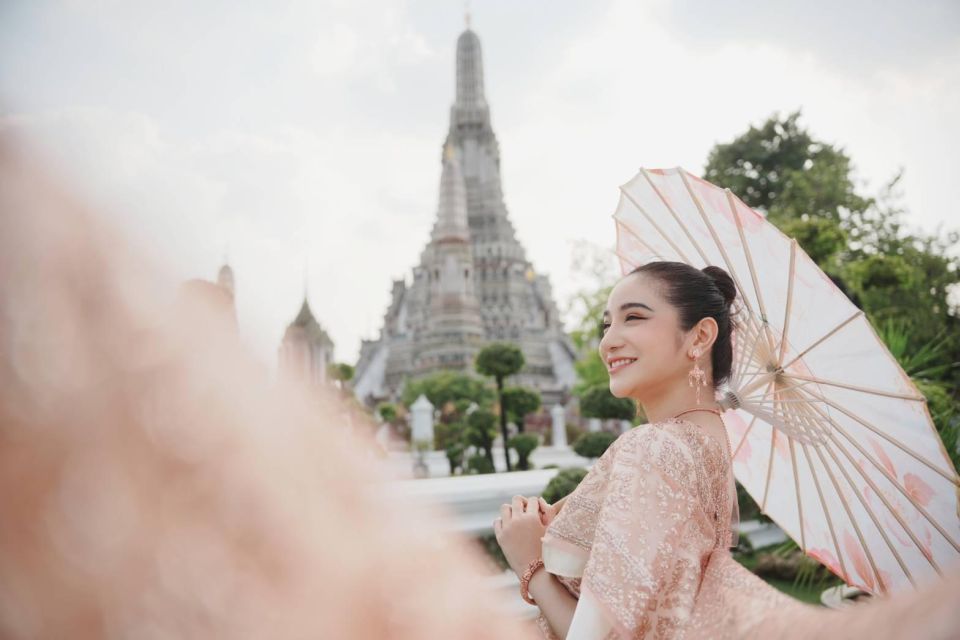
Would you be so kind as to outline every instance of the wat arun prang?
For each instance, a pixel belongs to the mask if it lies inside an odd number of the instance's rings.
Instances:
[[[508,382],[540,391],[545,407],[562,401],[575,382],[573,345],[563,330],[547,277],[535,273],[507,215],[501,186],[499,145],[492,128],[484,89],[481,47],[478,36],[469,28],[458,37],[456,60],[456,100],[451,109],[449,132],[444,145],[437,217],[409,287],[404,279],[393,282],[392,297],[378,340],[363,340],[354,380],[355,395],[369,403],[400,397],[405,381],[443,370],[474,372],[473,358],[485,344],[495,341],[511,342],[522,348],[526,363],[523,371]]]

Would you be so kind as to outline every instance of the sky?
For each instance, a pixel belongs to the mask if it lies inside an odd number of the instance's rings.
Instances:
[[[83,198],[116,220],[145,253],[169,272],[171,284],[192,277],[213,279],[225,259],[235,271],[240,332],[267,365],[273,367],[282,334],[307,295],[314,313],[336,343],[336,360],[355,363],[361,339],[378,336],[394,279],[410,278],[436,215],[442,152],[454,90],[455,41],[465,24],[464,2],[433,0],[148,1],[144,0],[6,0],[0,4],[0,131],[23,138]],[[731,140],[773,114],[803,110],[802,122],[817,138],[842,147],[852,158],[860,191],[874,194],[900,169],[908,224],[924,230],[960,227],[953,190],[960,163],[960,4],[953,0],[902,1],[654,0],[641,1],[475,0],[469,7],[472,26],[482,41],[487,99],[501,150],[502,181],[509,215],[536,271],[549,275],[560,309],[589,279],[575,269],[572,255],[590,246],[607,253],[613,274],[614,211],[620,186],[641,168],[680,166],[699,174],[713,145]]]

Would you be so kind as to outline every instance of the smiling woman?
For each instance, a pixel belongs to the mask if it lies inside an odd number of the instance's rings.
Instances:
[[[763,582],[732,558],[738,519],[730,447],[715,396],[716,386],[731,374],[734,284],[727,272],[713,266],[700,270],[679,262],[654,262],[634,270],[615,285],[608,299],[599,351],[610,372],[610,390],[615,396],[635,399],[651,421],[618,437],[561,506],[519,498],[504,507],[495,528],[506,557],[521,578],[522,591],[540,607],[539,625],[545,637],[590,640],[613,638],[793,638],[828,637],[841,627],[849,638],[906,638],[922,627],[922,637],[948,638],[960,621],[960,615],[950,604],[949,584],[927,591],[840,613],[800,603]],[[917,605],[925,607],[924,616],[903,614]],[[954,573],[951,584],[960,583],[960,574]]]

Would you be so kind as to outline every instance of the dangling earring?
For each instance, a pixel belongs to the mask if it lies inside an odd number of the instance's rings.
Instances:
[[[706,376],[704,371],[699,366],[697,360],[699,358],[700,354],[699,350],[694,350],[693,356],[694,358],[694,365],[688,376],[688,382],[690,387],[695,389],[696,405],[701,405],[701,388],[706,386]]]

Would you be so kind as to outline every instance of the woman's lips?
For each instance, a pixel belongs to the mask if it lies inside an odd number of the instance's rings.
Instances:
[[[617,372],[629,365],[634,363],[637,359],[631,359],[619,363],[609,368],[609,374],[612,375]]]

